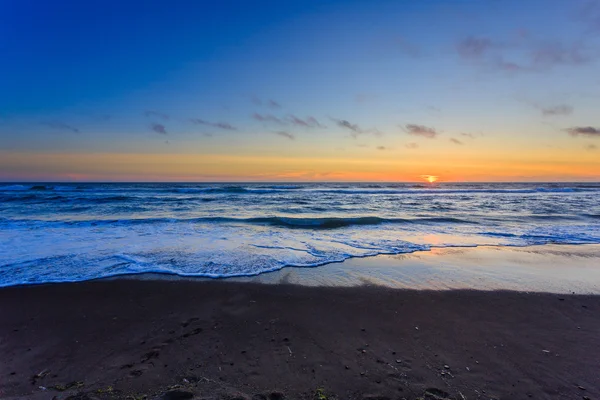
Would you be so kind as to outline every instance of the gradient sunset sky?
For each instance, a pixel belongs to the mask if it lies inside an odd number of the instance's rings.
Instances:
[[[600,0],[497,0],[295,1],[58,1],[6,0],[0,2],[0,181],[418,181],[431,174],[444,181],[600,181]]]

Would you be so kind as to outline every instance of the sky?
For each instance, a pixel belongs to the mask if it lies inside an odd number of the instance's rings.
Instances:
[[[600,0],[415,0],[157,1],[66,1],[0,0],[0,181],[419,181],[435,175],[441,181],[600,181]]]

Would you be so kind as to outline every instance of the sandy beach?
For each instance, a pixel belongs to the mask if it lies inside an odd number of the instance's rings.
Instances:
[[[599,357],[600,296],[485,291],[415,291],[368,286],[339,288],[248,283],[118,279],[89,282],[3,288],[0,292],[0,356],[0,398],[5,399],[300,399],[546,399],[592,399],[600,397]]]

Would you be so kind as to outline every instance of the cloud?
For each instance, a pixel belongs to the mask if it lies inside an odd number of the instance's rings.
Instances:
[[[420,146],[417,143],[413,142],[409,143],[408,142],[405,146],[406,148],[411,149],[416,149]]]
[[[293,115],[290,115],[285,119],[289,122],[293,125],[294,125],[306,128],[325,128],[325,126],[319,123],[314,117],[310,117],[310,116],[305,119],[302,119],[297,117]]]
[[[455,138],[450,138],[449,141],[457,145],[462,145],[465,144],[461,141]]]
[[[363,132],[361,128],[356,124],[353,124],[346,120],[340,120],[334,119],[334,120],[338,126],[350,130],[355,133],[361,133]]]
[[[381,136],[383,133],[375,128],[365,130],[359,127],[359,125],[348,122],[350,121],[331,118],[331,120],[335,122],[337,126],[346,129],[350,131],[350,136],[355,139],[362,134],[371,134],[377,136]]]
[[[582,45],[578,43],[567,45],[557,42],[542,45],[535,49],[531,52],[532,62],[533,66],[542,67],[551,67],[557,65],[578,65],[587,63],[592,60],[588,54],[584,54],[584,50]]]
[[[598,146],[597,146],[593,144],[589,144],[585,146],[585,149],[589,151],[593,151],[598,149]]]
[[[155,117],[161,118],[161,119],[165,120],[169,120],[170,116],[166,114],[158,111],[148,110],[143,113],[144,115],[145,116],[150,118]]]
[[[494,45],[489,38],[470,36],[460,41],[457,45],[457,50],[459,55],[464,58],[471,59],[475,59],[483,57]]]
[[[543,42],[528,35],[522,35],[516,40],[509,40],[505,42],[497,42],[485,37],[470,36],[458,42],[456,48],[458,55],[462,58],[484,68],[509,72],[532,72],[548,70],[558,66],[574,66],[589,63],[599,56],[599,52],[585,46],[582,40],[567,43],[556,40]],[[506,58],[513,58],[520,61],[512,61]]]
[[[281,104],[271,99],[264,100],[264,101],[260,98],[254,95],[251,98],[251,102],[256,105],[260,106],[264,105],[268,107],[273,109],[277,109],[281,108]]]
[[[467,137],[473,139],[477,138],[476,137],[474,134],[470,133],[460,133],[461,136]]]
[[[278,132],[274,132],[274,134],[281,136],[290,140],[295,140],[295,136],[292,134],[286,131],[276,131]]]
[[[580,136],[596,137],[600,137],[600,128],[596,128],[589,126],[585,127],[574,127],[566,129],[566,130],[570,135],[575,137]]]
[[[544,116],[553,116],[568,115],[572,113],[573,111],[573,107],[566,105],[556,105],[558,106],[544,107],[540,108]]]
[[[80,130],[77,128],[60,121],[51,121],[49,122],[45,122],[41,124],[44,125],[50,128],[58,130],[74,132],[75,133],[80,133]]]
[[[153,131],[160,134],[165,134],[166,136],[167,132],[165,126],[161,124],[156,123],[152,123],[151,126],[152,131]]]
[[[281,119],[269,114],[265,115],[255,113],[251,116],[258,121],[267,123],[268,122],[276,123],[281,125],[285,125],[286,123],[282,120]]]
[[[353,124],[346,120],[342,120],[334,119],[333,120],[338,126],[346,129],[351,131],[351,136],[355,139],[361,134],[365,133],[357,124]]]
[[[277,109],[281,108],[281,105],[277,102],[273,100],[269,99],[268,101],[267,99],[267,106]]]
[[[434,114],[440,114],[442,112],[441,108],[431,105],[427,106],[426,109],[430,112]]]
[[[213,127],[225,130],[235,130],[237,129],[230,124],[225,122],[210,122],[205,120],[199,119],[191,119],[190,121],[195,124],[200,125],[204,125]]]
[[[412,124],[408,124],[404,126],[404,130],[409,134],[417,136],[421,136],[427,138],[434,139],[439,133],[433,128],[428,127],[421,125]]]
[[[388,149],[384,146],[377,146],[378,147],[375,149],[380,150],[382,151]]]

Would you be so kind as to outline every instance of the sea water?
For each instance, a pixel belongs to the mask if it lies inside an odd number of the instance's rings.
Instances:
[[[123,274],[158,273],[210,277],[250,276],[291,266],[314,267],[354,257],[406,253],[438,247],[491,245],[505,246],[523,246],[537,244],[577,244],[600,243],[600,183],[442,183],[438,184],[390,183],[223,184],[209,183],[101,184],[97,183],[25,184],[0,184],[0,286],[86,280]]]

